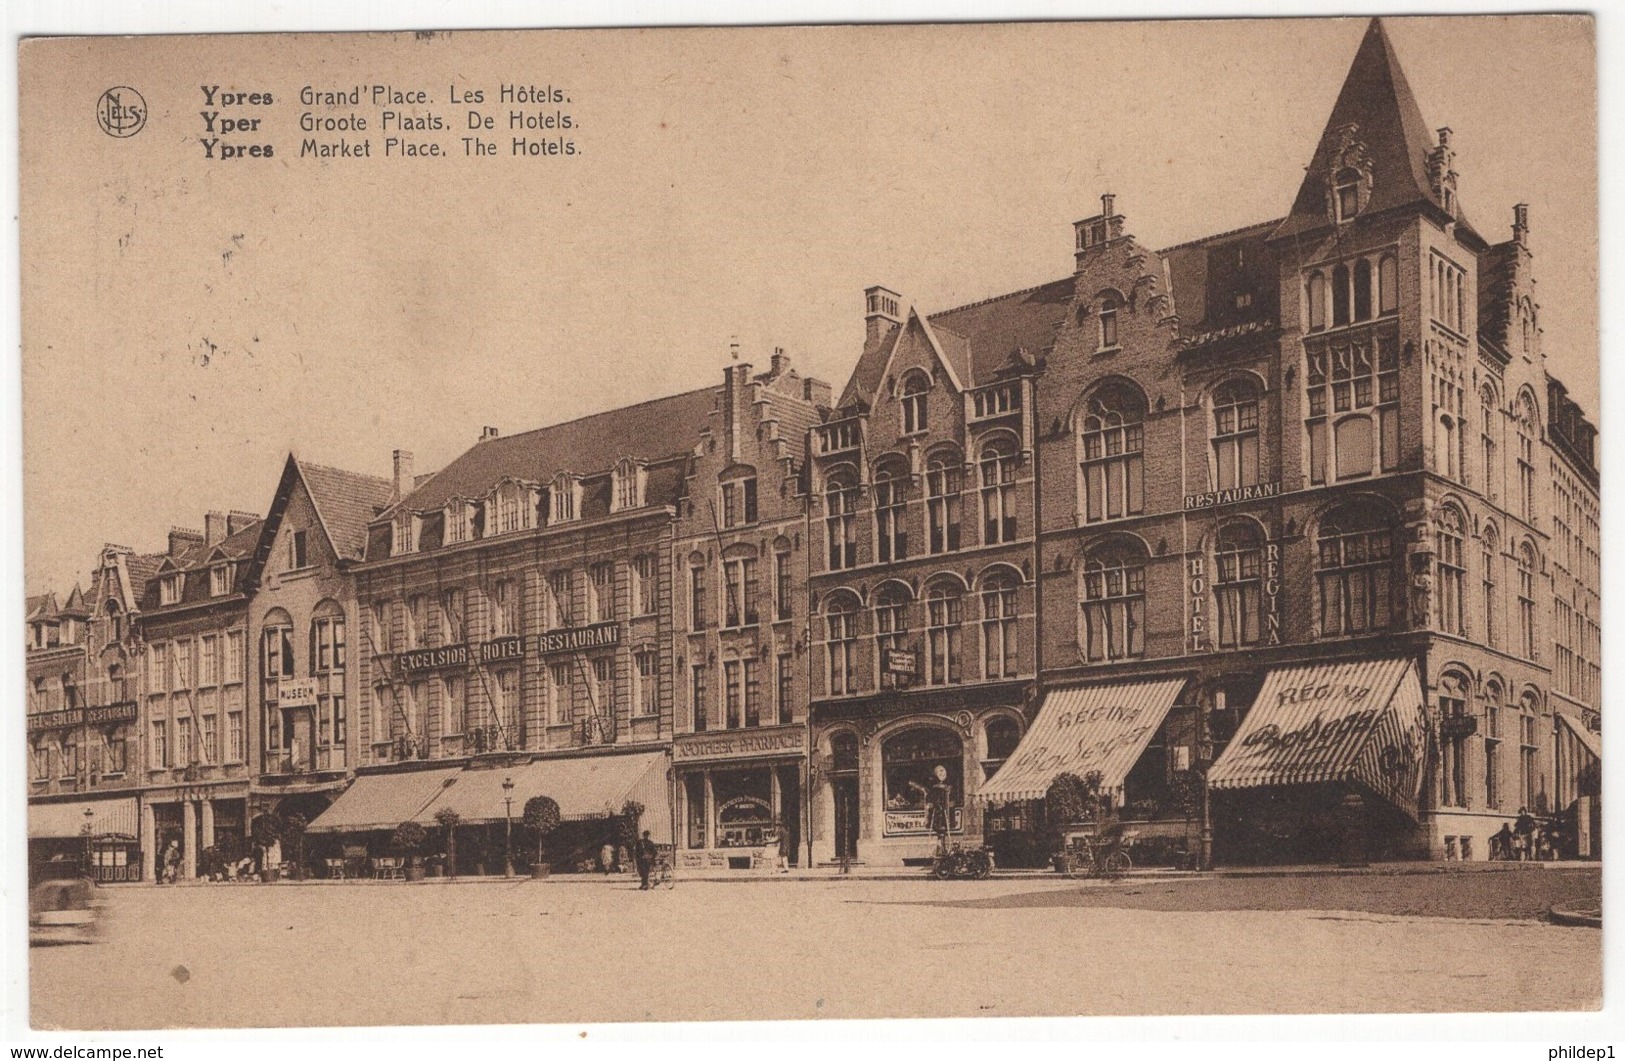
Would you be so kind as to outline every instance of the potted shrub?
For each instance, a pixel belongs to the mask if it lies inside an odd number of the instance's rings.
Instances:
[[[461,821],[460,813],[448,807],[437,811],[434,816],[435,821],[444,831],[443,843],[445,871],[447,876],[453,878],[457,877],[457,828]]]
[[[218,837],[214,846],[222,879],[229,880],[234,879],[237,865],[245,855],[242,838],[236,833],[228,832]]]
[[[279,878],[279,868],[270,856],[271,849],[279,846],[283,824],[280,816],[273,812],[263,812],[255,817],[251,824],[251,836],[261,881],[265,883],[273,883]]]
[[[556,801],[546,796],[536,796],[526,802],[523,817],[525,827],[535,835],[537,843],[537,857],[532,866],[532,875],[536,880],[548,876],[548,865],[545,859],[545,845],[547,837],[558,827],[560,820],[560,810]]]
[[[410,881],[420,881],[424,879],[425,871],[419,857],[419,853],[427,839],[427,832],[422,825],[412,821],[401,822],[391,838],[391,847],[406,856],[407,862],[405,873],[406,879]]]

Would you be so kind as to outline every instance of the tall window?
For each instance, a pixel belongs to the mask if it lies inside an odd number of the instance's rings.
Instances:
[[[1008,717],[1001,716],[989,720],[985,728],[986,757],[983,762],[985,779],[991,779],[1020,744],[1020,726],[1015,720]]]
[[[690,680],[690,695],[693,725],[693,732],[705,732],[708,727],[708,682],[707,667],[703,662],[691,665]]]
[[[1453,736],[1440,735],[1439,803],[1446,807],[1468,807],[1466,760],[1466,736],[1457,730]],[[1467,683],[1460,675],[1450,674],[1440,678],[1438,697],[1438,704],[1443,727],[1463,719],[1467,716]]]
[[[267,679],[272,681],[282,678],[292,678],[295,673],[295,666],[292,625],[279,625],[268,625],[263,632],[263,655],[264,673]]]
[[[957,583],[947,579],[941,579],[931,585],[927,595],[927,631],[928,653],[926,679],[928,684],[937,685],[957,683],[963,680],[962,625],[963,619],[963,591]]]
[[[466,622],[466,604],[464,591],[460,588],[452,588],[443,592],[441,599],[441,626],[440,639],[442,644],[453,644],[465,640]]]
[[[346,644],[345,621],[342,614],[318,616],[312,620],[312,664],[315,674],[324,674],[344,670],[346,663]]]
[[[957,453],[937,452],[928,459],[926,479],[929,547],[933,555],[960,549],[960,515],[962,466]]]
[[[905,585],[897,582],[886,582],[875,592],[874,603],[876,661],[880,671],[880,685],[884,688],[899,684],[888,670],[888,657],[891,652],[907,652],[909,627],[908,612],[912,594]]]
[[[1482,578],[1481,589],[1485,644],[1491,648],[1500,648],[1500,634],[1499,601],[1496,576],[1500,562],[1498,537],[1494,524],[1486,524],[1481,541],[1481,564]]]
[[[723,663],[724,687],[724,726],[729,729],[739,728],[741,724],[741,711],[744,689],[741,662],[737,660],[728,660]]]
[[[1435,422],[1434,469],[1438,474],[1459,482],[1466,482],[1465,468],[1466,447],[1464,392],[1453,377],[1446,373],[1435,373],[1432,377]]]
[[[147,692],[154,694],[169,691],[169,646],[167,642],[148,642]]]
[[[463,734],[465,725],[466,700],[464,679],[458,675],[448,675],[443,678],[441,702],[440,733],[442,738]]]
[[[425,601],[423,595],[414,595],[407,601],[406,617],[406,642],[408,647],[414,649],[424,647],[424,637],[426,629]]]
[[[828,565],[830,570],[840,570],[853,567],[856,563],[856,538],[855,515],[858,497],[858,486],[855,473],[847,466],[833,471],[827,480],[825,492],[825,527],[828,546]]]
[[[757,479],[750,477],[721,483],[722,517],[722,527],[729,528],[756,523],[758,518]]]
[[[385,600],[377,600],[372,603],[370,610],[370,636],[372,644],[370,650],[373,654],[393,652],[393,634],[391,620],[392,604]]]
[[[1335,195],[1337,210],[1337,221],[1346,222],[1353,219],[1359,211],[1359,191],[1361,179],[1358,170],[1345,169],[1338,172],[1335,185]]]
[[[490,593],[490,635],[494,637],[512,636],[519,633],[518,612],[519,605],[518,594],[514,581],[510,579],[498,579],[491,584]]]
[[[1313,331],[1323,329],[1327,326],[1328,312],[1328,286],[1324,276],[1319,272],[1310,273],[1307,285],[1307,294],[1309,330]]]
[[[777,621],[789,620],[793,614],[793,597],[791,555],[788,547],[781,547],[775,550],[774,559],[775,612]]]
[[[1014,443],[1006,439],[998,439],[987,444],[982,450],[979,462],[983,527],[982,544],[1008,543],[1018,537],[1015,484],[1017,459]]]
[[[926,431],[927,427],[927,407],[930,379],[924,372],[916,371],[910,373],[903,381],[900,400],[902,412],[902,434],[910,434]]]
[[[1518,474],[1519,480],[1518,513],[1526,523],[1535,523],[1535,488],[1534,477],[1535,455],[1535,440],[1539,431],[1534,403],[1525,393],[1520,398],[1515,417],[1518,437]]]
[[[221,564],[210,568],[210,590],[211,596],[217,597],[226,595],[230,589],[230,573],[231,565]]]
[[[227,712],[227,736],[226,763],[238,763],[243,761],[245,755],[244,742],[244,714],[240,709]]]
[[[1464,552],[1465,526],[1461,513],[1453,506],[1445,505],[1440,510],[1436,526],[1438,538],[1436,560],[1438,598],[1440,607],[1439,628],[1443,633],[1466,636],[1465,612],[1466,580]]]
[[[636,462],[623,458],[616,466],[613,474],[614,510],[618,512],[638,508],[642,503],[642,486],[643,470]]]
[[[723,565],[725,578],[724,628],[736,628],[758,624],[759,619],[757,604],[758,590],[757,562],[754,557],[744,556],[725,560]]]
[[[243,681],[244,660],[244,635],[242,631],[229,631],[226,636],[226,647],[224,665],[224,682],[229,684]]]
[[[1087,554],[1082,577],[1082,643],[1087,661],[1098,662],[1136,657],[1144,655],[1145,579],[1145,554],[1140,546],[1114,542],[1096,546]]]
[[[1501,753],[1503,704],[1501,687],[1497,681],[1487,681],[1484,690],[1484,764],[1484,784],[1487,808],[1494,810],[1501,809],[1502,805],[1500,757]]]
[[[1480,440],[1483,494],[1492,499],[1499,498],[1501,493],[1501,474],[1498,441],[1501,429],[1501,416],[1498,397],[1493,387],[1487,384],[1480,390],[1481,408],[1481,433]]]
[[[445,533],[444,537],[447,544],[455,544],[470,540],[471,534],[470,506],[460,498],[454,498],[447,504],[444,517]]]
[[[761,691],[759,671],[759,661],[754,657],[745,657],[743,662],[745,692],[744,701],[744,726],[749,727],[758,727],[761,722]]]
[[[1535,602],[1535,577],[1536,559],[1533,548],[1528,542],[1524,542],[1517,551],[1518,605],[1519,636],[1517,645],[1520,656],[1532,660],[1537,658]]]
[[[1339,481],[1397,469],[1399,457],[1398,406],[1399,387],[1397,337],[1384,335],[1374,338],[1365,334],[1306,348],[1308,415],[1305,422],[1308,434],[1311,480],[1316,483],[1327,482],[1331,471]]]
[[[604,561],[589,566],[589,622],[593,623],[606,622],[615,619],[615,601],[614,566],[612,562]]]
[[[550,725],[568,725],[572,720],[572,687],[569,664],[562,662],[555,662],[548,665]]]
[[[637,687],[635,700],[637,714],[641,717],[651,717],[658,714],[658,653],[646,650],[635,653],[634,658]]]
[[[690,629],[695,631],[704,630],[710,625],[707,616],[707,571],[704,560],[699,554],[695,554],[690,560],[689,581],[689,611]]]
[[[891,465],[884,465],[876,470],[873,484],[878,560],[883,563],[906,558],[908,554],[906,513],[907,491],[907,468]]]
[[[643,554],[634,558],[631,568],[634,585],[632,598],[635,603],[636,615],[654,615],[657,609],[658,581],[655,556]]]
[[[288,566],[292,569],[301,569],[309,565],[307,542],[307,530],[300,529],[291,531],[288,538],[289,546]]]
[[[1520,732],[1520,772],[1519,783],[1520,809],[1538,810],[1540,791],[1540,778],[1538,760],[1539,714],[1538,704],[1533,693],[1526,693],[1521,700],[1519,720]]]
[[[1215,465],[1215,488],[1221,490],[1257,484],[1259,480],[1259,388],[1255,381],[1244,377],[1223,383],[1213,394],[1213,446]]]
[[[827,600],[825,617],[828,676],[828,691],[831,696],[858,692],[857,657],[858,622],[857,601],[848,594],[838,594]]]
[[[590,700],[597,722],[592,731],[596,738],[606,741],[615,740],[617,716],[614,656],[603,655],[592,659],[590,669]]]
[[[788,724],[794,721],[793,698],[793,683],[794,679],[793,656],[788,653],[779,653],[776,658],[776,697],[777,719],[780,724]]]
[[[1122,384],[1108,384],[1098,390],[1086,401],[1081,434],[1081,475],[1085,520],[1092,522],[1143,512],[1143,424],[1146,410],[1143,398],[1134,389]]]
[[[1397,312],[1398,304],[1397,259],[1392,253],[1381,257],[1378,266],[1379,311],[1384,315]]]
[[[573,621],[573,599],[571,581],[571,572],[567,570],[555,570],[548,575],[548,590],[550,618],[550,626],[554,629],[569,627]]]
[[[172,690],[177,691],[188,690],[193,686],[192,643],[188,638],[175,641],[175,651]],[[64,706],[75,706],[70,703]]]
[[[1396,567],[1395,530],[1390,516],[1376,505],[1351,503],[1334,510],[1322,520],[1318,540],[1319,628],[1322,637],[1362,634],[1391,627],[1401,595],[1395,591],[1398,578]]]
[[[509,748],[523,746],[523,721],[518,668],[508,667],[495,672],[495,682],[501,720]],[[426,736],[426,732],[419,735]]]
[[[1217,613],[1219,646],[1224,649],[1259,643],[1267,626],[1262,589],[1263,536],[1257,525],[1248,521],[1229,524],[1220,529],[1215,545],[1216,577],[1214,581],[1214,596]]]
[[[149,768],[155,770],[167,768],[169,764],[169,753],[167,741],[167,725],[166,720],[152,720],[150,727],[151,735],[149,746]]]
[[[984,576],[980,588],[982,647],[983,651],[983,677],[989,679],[1016,677],[1019,667],[1019,650],[1017,626],[1017,606],[1018,580],[1013,572],[998,570]]]
[[[1107,294],[1101,300],[1098,316],[1098,346],[1103,350],[1116,348],[1119,344],[1118,325],[1119,302],[1115,294]]]

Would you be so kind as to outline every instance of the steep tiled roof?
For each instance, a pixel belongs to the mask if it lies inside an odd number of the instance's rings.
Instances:
[[[76,582],[62,610],[63,615],[86,617],[90,615],[90,609],[80,585]]]
[[[1432,193],[1427,161],[1434,145],[1431,136],[1380,19],[1373,18],[1350,68],[1299,189],[1292,211],[1276,232],[1277,238],[1309,232],[1327,225],[1326,180],[1340,146],[1344,128],[1356,126],[1355,138],[1365,144],[1371,167],[1371,198],[1361,213],[1374,213],[1400,206],[1424,202],[1440,205]],[[1471,228],[1458,209],[1458,219],[1463,227]]]
[[[368,525],[389,502],[392,488],[391,480],[299,460],[298,467],[322,522],[331,538],[334,550],[341,559],[359,559],[364,555]]]
[[[1158,252],[1168,262],[1175,312],[1179,317],[1181,336],[1191,338],[1250,324],[1275,321],[1278,298],[1277,261],[1267,238],[1280,223],[1279,219],[1200,239]]]
[[[44,594],[27,596],[26,620],[30,621],[55,618],[59,613],[55,592],[48,592]]]
[[[480,498],[506,477],[544,483],[561,470],[580,475],[606,472],[623,456],[653,461],[689,453],[696,444],[699,430],[717,401],[718,388],[710,387],[617,409],[507,437],[480,441],[404,499],[403,506],[414,511],[438,510],[452,497]],[[652,476],[646,491],[651,504],[663,501]],[[659,483],[668,495],[674,484]]]
[[[167,553],[161,553],[127,556],[126,567],[131,584],[131,592],[137,602],[144,597],[147,584],[157,572],[159,567],[167,557]]]
[[[903,333],[902,326],[893,326],[889,333],[877,343],[867,346],[857,362],[837,403],[838,408],[847,408],[860,400],[869,401],[879,388],[886,365],[890,362],[892,353]]]

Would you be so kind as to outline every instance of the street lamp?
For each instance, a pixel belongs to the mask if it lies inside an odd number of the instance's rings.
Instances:
[[[87,878],[94,877],[93,858],[92,835],[94,809],[88,806],[83,811],[83,824],[81,832],[84,839],[84,873]]]
[[[506,777],[502,785],[504,793],[506,834],[505,845],[505,867],[504,876],[511,879],[514,875],[514,870],[512,854],[512,808],[514,784],[511,777]]]

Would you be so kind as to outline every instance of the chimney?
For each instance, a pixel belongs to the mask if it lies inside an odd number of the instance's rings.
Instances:
[[[206,514],[204,531],[205,545],[211,547],[217,544],[227,536],[227,519],[224,513],[217,511],[211,511]]]
[[[770,377],[776,379],[791,370],[791,359],[782,347],[775,347],[771,362]]]
[[[484,426],[479,440],[483,442],[495,439],[499,437],[499,429],[494,426]],[[400,458],[399,450],[397,451],[397,462]],[[410,461],[410,454],[406,454],[407,460]]]
[[[1514,243],[1521,248],[1528,250],[1529,223],[1528,216],[1528,205],[1524,203],[1514,205],[1513,239]]]
[[[393,453],[393,481],[392,502],[398,502],[413,491],[414,486],[413,475],[413,454],[409,450],[395,449]]]
[[[204,537],[202,533],[197,530],[177,527],[172,527],[168,535],[168,555],[173,558],[179,556],[184,550],[190,546],[203,543]]]
[[[887,333],[892,325],[900,324],[900,316],[902,295],[880,286],[872,286],[865,290],[866,306],[866,343],[873,344]]]
[[[744,424],[748,421],[751,398],[750,376],[752,366],[748,363],[731,363],[725,371],[723,406],[725,442],[731,460],[736,462],[741,459],[740,437]],[[737,344],[733,355],[737,358]]]
[[[1448,213],[1455,217],[1457,212],[1456,195],[1457,175],[1453,168],[1454,154],[1452,143],[1452,129],[1441,126],[1437,131],[1438,143],[1430,152],[1427,161],[1428,173],[1433,194]]]
[[[1123,236],[1123,217],[1115,212],[1115,195],[1111,193],[1101,194],[1101,214],[1074,222],[1076,268],[1082,269],[1085,253]]]
[[[226,532],[228,536],[236,533],[261,520],[261,515],[238,510],[232,510],[226,515]]]
[[[808,377],[803,379],[803,396],[805,400],[820,408],[830,408],[832,400],[832,391],[831,386],[828,382],[814,378]]]

